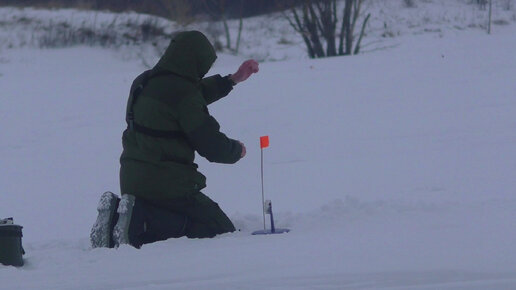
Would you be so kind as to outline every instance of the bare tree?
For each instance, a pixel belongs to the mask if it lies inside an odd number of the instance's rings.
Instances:
[[[492,18],[492,0],[489,0],[489,4],[488,21],[488,34],[491,34]]]
[[[486,10],[487,5],[488,1],[489,0],[472,0],[472,2],[476,3],[480,8],[482,10]]]
[[[215,21],[221,21],[223,25],[226,42],[225,48],[233,51],[236,53],[238,53],[241,38],[241,34],[243,27],[243,6],[244,0],[240,0],[240,9],[239,24],[237,40],[235,45],[235,49],[232,48],[231,34],[229,28],[226,10],[227,5],[226,0],[202,0],[202,5],[203,3],[205,9]]]
[[[364,0],[344,0],[344,6],[341,18],[339,20],[337,0],[304,0],[301,4],[297,5],[293,4],[285,15],[290,24],[302,37],[307,47],[309,57],[314,58],[329,57],[329,56],[357,54],[360,50],[360,46],[370,14],[366,16],[362,23],[362,27],[357,39],[355,41],[355,28],[358,20],[361,14],[362,4]],[[337,31],[337,26],[340,20],[340,32]],[[336,40],[338,36],[338,51]]]

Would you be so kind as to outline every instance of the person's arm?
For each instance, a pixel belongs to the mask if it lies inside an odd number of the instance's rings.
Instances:
[[[203,96],[208,105],[228,95],[235,85],[246,80],[254,73],[259,72],[259,66],[257,61],[251,59],[246,61],[242,63],[237,71],[233,74],[223,77],[216,75],[202,79],[201,82],[201,88]]]
[[[201,80],[201,88],[202,94],[207,104],[210,104],[228,95],[231,90],[232,90],[235,83],[227,77],[222,77],[218,74],[213,76],[207,77]]]
[[[188,141],[195,150],[202,156],[211,162],[232,164],[236,162],[245,155],[245,148],[241,142],[229,138],[220,131],[220,126],[216,120],[208,112],[207,108],[201,101],[199,96],[185,98],[178,104],[179,118],[179,122],[181,127],[185,133]]]

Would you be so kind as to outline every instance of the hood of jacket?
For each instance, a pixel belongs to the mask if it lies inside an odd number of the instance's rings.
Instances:
[[[204,34],[198,31],[185,31],[177,34],[171,41],[163,56],[161,58],[156,65],[155,70],[166,70],[182,76],[193,81],[200,81],[209,70],[217,58],[214,48]]]

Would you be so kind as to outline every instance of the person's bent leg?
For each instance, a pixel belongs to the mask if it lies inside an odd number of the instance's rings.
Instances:
[[[135,240],[141,244],[145,244],[168,239],[181,237],[185,235],[190,238],[210,238],[216,236],[214,235],[236,231],[232,222],[220,208],[218,204],[202,193],[198,192],[184,199],[162,200],[158,201],[144,200],[140,198],[136,198],[136,204],[140,205],[144,222],[142,231]]]
[[[149,203],[145,202],[143,204],[145,225],[144,232],[141,236],[141,240],[143,244],[152,243],[158,241],[185,236],[186,229],[188,222],[188,218],[183,214],[163,208],[155,206]]]
[[[186,236],[190,238],[211,238],[218,234],[226,233],[235,231],[235,228],[232,222],[222,210],[217,203],[202,193],[200,192],[193,195],[190,199],[190,204],[186,207],[184,212],[189,218],[186,230]]]

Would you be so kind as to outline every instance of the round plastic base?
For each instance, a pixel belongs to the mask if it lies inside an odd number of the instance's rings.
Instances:
[[[281,234],[290,232],[290,229],[286,229],[276,228],[274,232],[273,232],[270,230],[261,230],[255,231],[251,234],[254,235],[264,235],[277,234]]]

